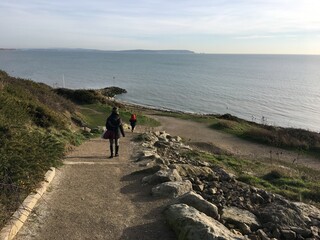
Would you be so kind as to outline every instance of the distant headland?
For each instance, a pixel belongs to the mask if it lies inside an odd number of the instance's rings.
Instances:
[[[195,54],[195,52],[188,50],[150,50],[144,49],[124,50],[101,50],[95,49],[75,48],[31,48],[25,49],[27,48],[19,49],[8,49],[0,48],[0,50],[15,50],[34,51],[54,51],[77,52],[99,52],[118,53],[134,53],[153,54]]]

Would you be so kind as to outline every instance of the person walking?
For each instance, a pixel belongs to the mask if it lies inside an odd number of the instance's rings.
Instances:
[[[107,131],[104,137],[104,138],[109,139],[110,145],[110,157],[108,158],[111,158],[119,156],[119,146],[120,132],[124,138],[125,136],[124,130],[123,128],[122,121],[119,115],[119,111],[117,107],[113,107],[112,111],[109,117],[107,118],[106,123],[106,127]],[[115,143],[115,155],[113,155],[114,151],[113,150],[113,143]]]
[[[137,114],[132,114],[130,120],[129,119],[131,127],[131,132],[133,132],[136,125],[137,120],[136,115]]]

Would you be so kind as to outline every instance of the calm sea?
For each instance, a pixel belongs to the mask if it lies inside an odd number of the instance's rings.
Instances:
[[[229,113],[245,119],[261,122],[263,117],[266,123],[281,126],[302,128],[320,132],[320,56],[288,55],[231,55],[197,54],[161,54],[139,53],[120,53],[80,51],[66,51],[52,50],[48,51],[24,50],[16,51],[0,51],[0,69],[7,71],[12,76],[21,77],[44,83],[54,87],[81,88],[101,88],[113,85],[125,88],[129,93],[118,97],[122,100],[142,105],[174,110],[199,113]]]

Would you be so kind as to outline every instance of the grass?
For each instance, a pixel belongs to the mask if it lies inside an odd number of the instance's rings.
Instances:
[[[271,164],[250,160],[243,159],[232,156],[209,154],[209,153],[192,150],[184,153],[184,157],[191,158],[201,161],[208,161],[222,167],[227,170],[235,174],[236,174],[238,180],[253,186],[261,188],[274,193],[280,194],[292,200],[299,201],[311,202],[320,207],[320,171],[315,170],[304,167],[298,167],[294,165],[278,161]]]
[[[105,123],[107,118],[110,114],[112,109],[112,106],[104,104],[98,103],[94,104],[88,104],[79,106],[79,110],[85,120],[90,128],[95,128],[99,126],[105,126]],[[140,112],[135,112],[137,116],[138,124],[151,127],[155,127],[160,125],[160,123],[153,119],[149,118],[145,116]],[[120,116],[124,123],[125,123],[129,124],[129,120],[131,116],[131,112],[130,112],[123,108],[120,108]]]
[[[64,155],[66,149],[71,145],[78,145],[86,138],[77,129],[72,119],[80,118],[76,113],[76,107],[73,103],[54,93],[51,87],[28,80],[10,77],[4,72],[0,70],[0,228],[11,215],[22,201],[38,184],[43,178],[46,171],[51,167],[56,167],[61,165],[61,160]]]
[[[320,133],[312,132],[307,130],[299,129],[278,127],[255,123],[238,118],[229,114],[219,115],[203,115],[173,112],[158,112],[157,115],[172,117],[204,123],[209,125],[209,128],[222,131],[236,136],[249,141],[291,150],[312,155],[317,158],[320,158]]]

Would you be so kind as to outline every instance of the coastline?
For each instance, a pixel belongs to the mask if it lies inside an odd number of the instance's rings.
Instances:
[[[271,124],[266,123],[264,124],[258,122],[246,120],[246,119],[231,114],[227,112],[223,114],[211,113],[202,113],[190,112],[179,110],[172,109],[163,107],[159,107],[148,105],[134,103],[122,100],[115,98],[110,99],[110,100],[118,104],[123,105],[129,107],[140,109],[146,111],[152,111],[166,113],[179,114],[183,114],[198,117],[213,117],[217,118],[225,116],[228,116],[237,121],[242,121],[251,124],[259,126],[265,126],[272,127],[280,129],[292,129],[305,131],[313,133],[320,134],[320,131],[315,131],[304,128],[291,127],[287,127]]]

